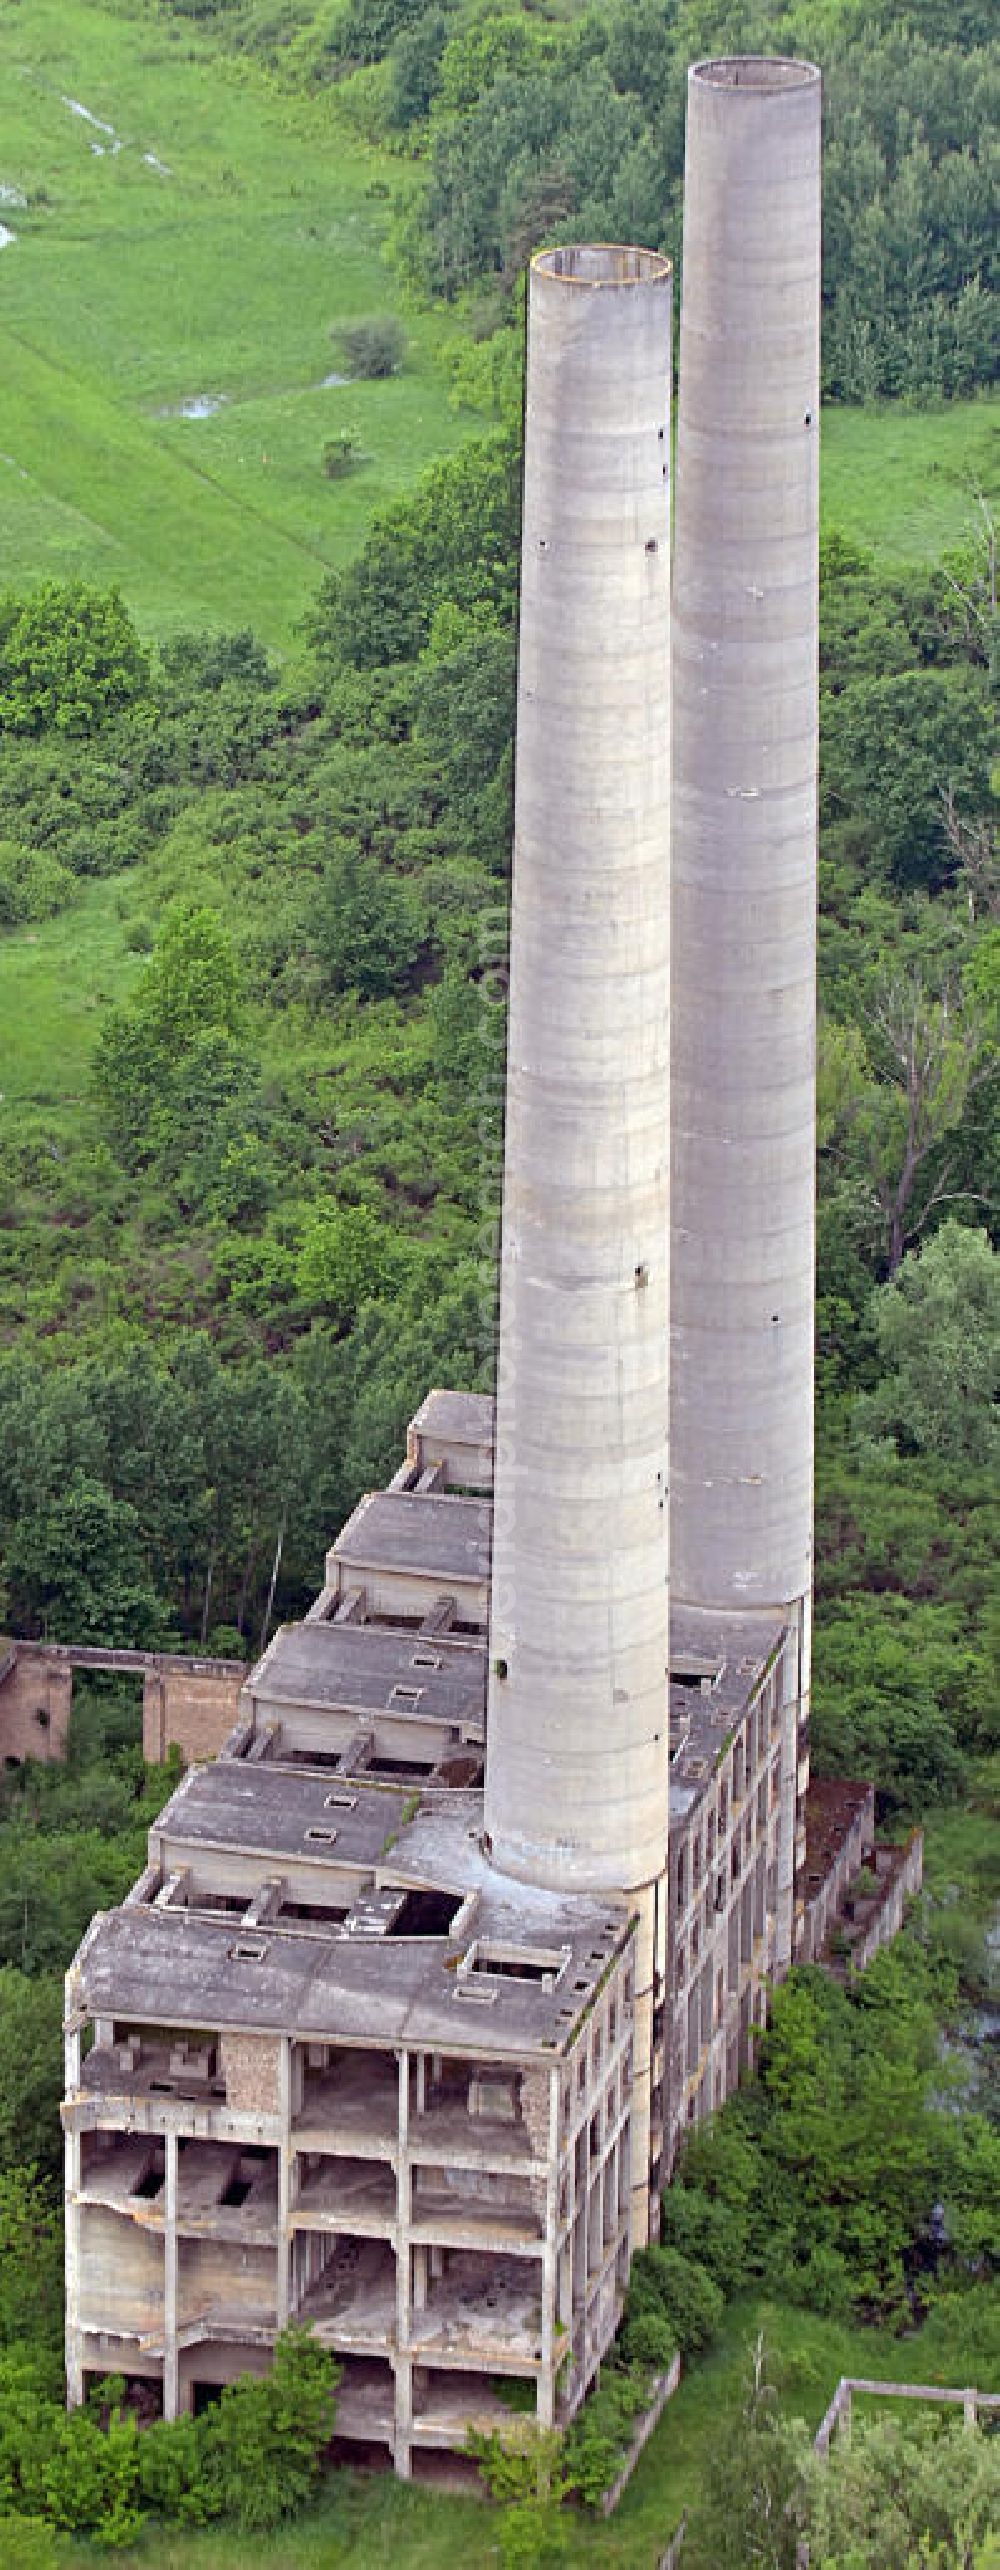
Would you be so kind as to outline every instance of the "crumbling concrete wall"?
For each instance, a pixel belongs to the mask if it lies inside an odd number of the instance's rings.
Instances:
[[[923,1875],[923,1832],[915,1828],[903,1849],[890,1849],[884,1844],[877,1844],[875,1851],[876,1870],[882,1887],[863,1932],[850,1947],[850,1964],[854,1971],[863,1971],[881,1947],[892,1941],[903,1925],[907,1902],[921,1890]]]
[[[220,2039],[220,2063],[226,2086],[227,2107],[233,2111],[275,2115],[280,2112],[280,2044],[274,2037],[226,2034]]]
[[[73,1683],[73,1668],[59,1652],[39,1643],[19,1642],[0,1647],[8,1663],[0,1679],[0,1758],[7,1760],[60,1760],[66,1756]]]
[[[163,2328],[164,2296],[162,2227],[148,2226],[98,2206],[85,2206],[81,2226],[79,2305],[81,2326],[90,2331],[121,2331],[137,2335]]]

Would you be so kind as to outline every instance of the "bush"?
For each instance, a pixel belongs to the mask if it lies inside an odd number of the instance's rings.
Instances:
[[[671,2247],[659,2245],[641,2251],[633,2262],[629,2293],[630,2307],[636,2321],[641,2313],[652,2311],[665,2317],[683,2356],[688,2356],[708,2346],[718,2331],[724,2308],[724,2295],[702,2263]]]
[[[634,2318],[627,2320],[622,2339],[623,2350],[630,2363],[647,2366],[659,2374],[668,2370],[677,2352],[677,2339],[666,2313],[648,2307],[639,2310]]]
[[[323,471],[328,479],[344,478],[360,461],[357,438],[352,432],[344,430],[335,437],[327,441],[323,450]]]
[[[737,2207],[687,2177],[690,2150],[684,2156],[681,2179],[666,2190],[662,2199],[661,2242],[701,2265],[727,2297],[739,2292],[747,2280],[748,2197]],[[750,2165],[750,2184],[757,2175],[756,2161],[747,2155]]]
[[[620,2469],[632,2438],[635,2421],[646,2405],[648,2394],[648,2375],[645,2367],[608,2365],[603,2368],[597,2386],[571,2427],[566,2442],[567,2465],[573,2483],[587,2505],[597,2507]]]
[[[71,900],[76,890],[74,874],[49,852],[2,839],[0,843],[0,927],[13,927],[25,922],[39,921],[53,916]]]
[[[271,2372],[258,2380],[248,2376],[225,2388],[219,2403],[202,2421],[202,2464],[207,2512],[233,2518],[244,2532],[267,2533],[301,2508],[318,2478],[321,2453],[333,2435],[336,2369],[330,2356],[306,2330],[290,2328],[276,2342]]]
[[[395,315],[387,314],[369,317],[336,328],[335,339],[342,361],[349,376],[363,380],[383,380],[400,370],[406,351],[405,333]]]

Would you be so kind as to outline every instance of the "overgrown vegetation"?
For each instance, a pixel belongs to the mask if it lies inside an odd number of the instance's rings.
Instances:
[[[311,2333],[289,2328],[277,2339],[269,2372],[258,2379],[248,2375],[223,2388],[218,2401],[197,2417],[140,2424],[119,2377],[98,2385],[83,2408],[67,2414],[52,2364],[21,2341],[0,2356],[0,2525],[7,2514],[50,2525],[62,2533],[85,2535],[104,2548],[120,2548],[133,2540],[147,2519],[190,2527],[228,2518],[247,2535],[264,2535],[300,2511],[317,2482],[321,2458],[333,2434],[336,2367]]]

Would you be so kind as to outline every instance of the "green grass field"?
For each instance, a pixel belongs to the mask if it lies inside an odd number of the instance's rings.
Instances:
[[[1000,506],[1000,400],[985,398],[924,411],[908,410],[897,404],[864,411],[831,405],[824,410],[822,441],[822,503],[824,523],[870,547],[882,563],[935,561],[983,530],[978,494],[995,510]]]
[[[36,0],[0,13],[0,186],[28,200],[1,207],[12,240],[0,249],[0,525],[4,583],[17,588],[44,574],[116,582],[146,630],[249,622],[271,646],[287,645],[327,566],[356,550],[374,506],[467,434],[474,420],[453,410],[438,353],[449,324],[408,315],[406,367],[389,382],[322,387],[337,361],[330,329],[367,311],[399,308],[399,290],[382,258],[387,188],[406,179],[338,125],[329,101],[294,100],[211,52],[192,24],[80,0]],[[349,427],[365,460],[344,480],[330,483],[321,469],[325,440]],[[177,417],[177,405],[204,397],[222,402],[211,417]]]
[[[407,165],[368,149],[341,121],[330,98],[292,98],[212,48],[192,21],[160,19],[138,0],[33,0],[0,13],[0,187],[27,202],[3,202],[2,220],[15,237],[0,249],[0,363],[3,385],[0,515],[4,583],[16,588],[46,574],[117,583],[145,631],[249,622],[273,648],[287,647],[325,569],[354,551],[376,506],[476,425],[450,405],[441,351],[452,321],[408,314],[409,353],[403,373],[386,383],[323,386],[337,359],[330,327],[368,310],[399,308],[399,287],[381,256],[389,195],[407,183]],[[978,489],[1000,496],[1000,404],[980,401],[933,413],[828,411],[824,425],[824,517],[889,556],[923,560],[964,538]],[[329,482],[321,469],[325,441],[346,427],[364,459],[344,480]],[[221,404],[210,416],[180,417],[178,406],[201,398]]]
[[[125,948],[119,879],[84,882],[70,909],[40,926],[7,932],[0,946],[0,1123],[27,1107],[73,1107],[82,1088],[106,1001],[121,999],[141,965],[143,957]]]

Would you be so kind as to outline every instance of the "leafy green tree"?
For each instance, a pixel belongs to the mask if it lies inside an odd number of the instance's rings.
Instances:
[[[36,2503],[41,2496],[45,2513],[61,2532],[92,2535],[103,2547],[120,2548],[134,2540],[141,2526],[137,2419],[121,2405],[124,2385],[114,2380],[96,2391],[85,2409],[57,2413],[51,2424],[47,2458],[28,2495]]]
[[[73,873],[48,852],[24,846],[10,839],[0,839],[0,926],[14,927],[26,921],[38,921],[55,915],[73,898],[76,888]]]
[[[892,1594],[878,1597],[855,1596],[837,1612],[826,1615],[818,1628],[813,1701],[813,1742],[819,1773],[877,1775],[883,1801],[901,1814],[915,1816],[935,1800],[956,1795],[965,1783],[965,1768],[957,1733],[967,1711],[975,1721],[974,1698],[983,1673],[977,1653],[928,1626],[927,1615]]]
[[[405,334],[397,316],[383,313],[338,326],[336,337],[342,361],[351,377],[363,380],[380,380],[397,373],[403,364],[406,350]]]
[[[854,2422],[850,2441],[836,2440],[825,2462],[814,2457],[808,2476],[807,2518],[811,2558],[828,2570],[848,2561],[852,2570],[952,2570],[970,2570],[1000,2518],[1000,2454],[996,2438],[932,2420],[907,2421],[881,2418]]]
[[[60,2359],[62,2351],[64,2300],[62,2227],[58,2202],[51,2187],[39,2178],[34,2166],[15,2166],[0,2173],[0,2346],[8,2347],[30,2342],[37,2346],[50,2346]]]
[[[1000,1263],[985,1231],[972,1231],[949,1219],[920,1253],[909,1253],[892,1282],[875,1294],[875,1329],[883,1372],[876,1390],[858,1402],[856,1415],[866,1430],[891,1434],[902,1451],[928,1452],[947,1462],[989,1470],[1000,1464]]]
[[[472,442],[424,476],[415,495],[381,512],[361,553],[345,572],[331,574],[321,586],[311,635],[324,662],[347,662],[362,670],[413,659],[427,640],[436,608],[447,599],[466,609],[483,602],[509,618],[514,608],[520,513],[520,457],[515,441],[496,438],[480,443]]]
[[[0,733],[36,734],[52,728],[59,732],[90,734],[121,708],[132,706],[150,694],[149,661],[118,591],[99,592],[80,581],[65,583],[47,581],[21,599],[9,595],[0,600]]]
[[[59,1495],[21,1519],[10,1537],[7,1566],[12,1613],[20,1630],[59,1640],[144,1648],[162,1646],[170,1634],[167,1611],[143,1571],[140,1521],[136,1510],[124,1501],[116,1501],[103,1483],[78,1472],[72,1475]]]
[[[45,2176],[59,2169],[62,2155],[58,2108],[62,2093],[62,1984],[57,1976],[31,1979],[11,1967],[0,1967],[0,2170],[8,2172],[36,2165]]]
[[[391,1240],[384,1224],[365,1206],[335,1205],[318,1209],[305,1231],[298,1260],[297,1279],[300,1292],[311,1309],[327,1314],[340,1328],[349,1325],[363,1303],[380,1299],[396,1265]]]
[[[170,1137],[179,1107],[178,1093],[194,1057],[199,1059],[198,1088],[203,1086],[207,1065],[221,1052],[229,1065],[228,1042],[236,1022],[240,978],[231,939],[215,911],[183,899],[169,906],[152,958],[140,975],[130,999],[111,1011],[103,1027],[94,1062],[94,1084],[115,1143],[132,1160]]]
[[[386,996],[405,987],[416,966],[424,942],[425,920],[414,887],[359,850],[354,843],[345,839],[331,851],[309,915],[309,929],[319,965],[321,990],[338,993],[353,989],[365,998]]]

